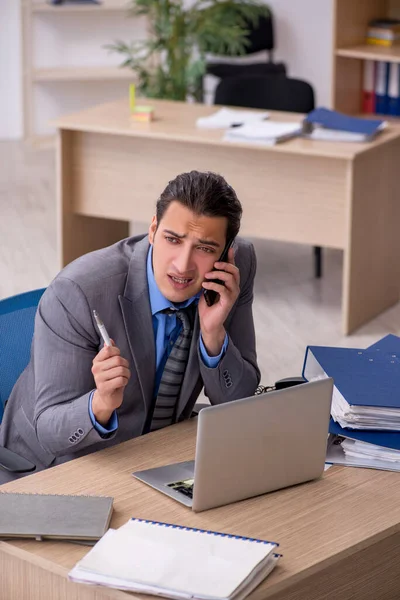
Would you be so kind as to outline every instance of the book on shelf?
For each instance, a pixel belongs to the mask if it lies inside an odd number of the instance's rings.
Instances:
[[[369,28],[372,28],[382,30],[395,30],[400,31],[400,19],[391,18],[387,18],[379,19],[380,18],[371,20],[368,24]]]
[[[375,88],[375,61],[369,60],[365,60],[363,66],[363,78],[362,101],[362,107],[363,113],[368,114],[374,114],[376,109]]]
[[[388,83],[387,104],[387,110],[389,115],[394,116],[400,116],[400,64],[396,63],[391,63],[388,65],[389,73]]]
[[[378,61],[376,67],[375,89],[376,111],[377,114],[386,115],[388,112],[388,97],[389,75],[389,63],[382,61]]]
[[[400,42],[400,37],[397,39],[392,40],[388,39],[383,39],[375,37],[370,37],[369,35],[366,39],[367,44],[371,45],[387,47],[388,48],[395,46],[398,46]]]

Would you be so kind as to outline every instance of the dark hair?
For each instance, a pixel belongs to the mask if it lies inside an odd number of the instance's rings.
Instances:
[[[198,215],[226,217],[228,222],[226,236],[227,240],[232,240],[239,232],[242,207],[234,190],[221,175],[211,172],[190,171],[179,175],[168,183],[157,202],[156,209],[156,217],[159,224],[171,201],[177,201]]]

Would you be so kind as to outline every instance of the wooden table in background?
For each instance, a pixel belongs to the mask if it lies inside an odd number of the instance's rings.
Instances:
[[[283,557],[274,572],[249,596],[250,600],[393,600],[400,598],[400,473],[338,467],[331,468],[319,480],[198,514],[133,478],[132,471],[194,458],[196,421],[191,420],[1,486],[0,491],[107,495],[114,497],[114,512],[110,527],[119,527],[132,516],[277,541]],[[0,541],[0,598],[6,600],[127,600],[133,596],[121,591],[68,582],[67,572],[90,548],[71,543],[41,541]],[[134,594],[135,599],[146,600],[146,595]]]
[[[271,147],[261,147],[223,142],[223,131],[196,129],[196,118],[213,113],[216,109],[212,106],[165,101],[150,101],[155,108],[156,121],[149,123],[131,123],[127,99],[99,106],[58,119],[58,162],[59,249],[60,267],[85,253],[107,245],[129,236],[129,221],[149,223],[154,212],[156,200],[168,181],[181,172],[196,169],[220,172],[236,190],[243,205],[242,235],[342,249],[344,253],[342,304],[343,332],[348,334],[399,300],[400,248],[400,209],[399,184],[400,127],[392,125],[371,143],[335,143],[296,139]],[[270,112],[273,119],[299,121],[302,115]]]

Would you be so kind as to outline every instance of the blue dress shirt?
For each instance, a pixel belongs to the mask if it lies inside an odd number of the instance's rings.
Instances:
[[[187,307],[194,302],[198,302],[201,292],[195,296],[182,303],[177,304],[173,304],[163,296],[158,287],[155,280],[152,265],[152,246],[150,246],[147,259],[147,277],[154,335],[156,352],[156,371],[154,391],[153,395],[156,397],[159,386],[166,361],[175,342],[179,335],[182,325],[180,320],[173,314],[167,314],[160,312],[167,308],[178,309]],[[114,432],[118,427],[118,419],[116,411],[114,411],[106,427],[99,424],[95,418],[92,409],[93,390],[89,398],[89,412],[91,420],[96,430],[102,435],[107,435]],[[228,338],[226,334],[221,352],[218,356],[210,357],[207,352],[200,334],[199,344],[200,352],[202,359],[208,368],[216,368],[227,348]]]

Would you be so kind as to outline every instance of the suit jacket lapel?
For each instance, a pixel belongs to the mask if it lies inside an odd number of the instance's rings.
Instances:
[[[128,272],[124,293],[119,299],[128,341],[137,373],[145,405],[146,413],[152,400],[155,372],[155,345],[148,289],[146,265],[149,243],[147,236],[135,245]]]

